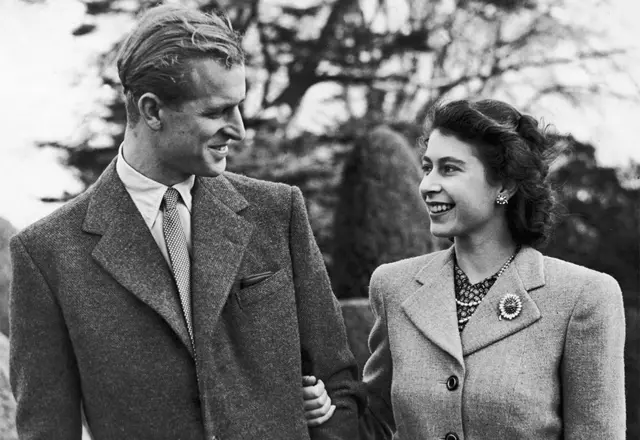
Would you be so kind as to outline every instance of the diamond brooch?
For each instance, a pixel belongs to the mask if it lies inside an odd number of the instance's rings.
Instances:
[[[500,310],[499,319],[501,320],[503,319],[512,320],[517,317],[520,313],[522,309],[522,302],[519,296],[510,293],[505,295],[499,302],[499,312]]]

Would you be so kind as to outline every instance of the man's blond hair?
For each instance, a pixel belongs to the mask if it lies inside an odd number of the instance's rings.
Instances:
[[[150,9],[143,15],[135,28],[127,37],[119,51],[117,59],[118,74],[124,90],[128,123],[135,126],[140,116],[137,106],[138,99],[145,93],[152,92],[167,104],[178,104],[193,98],[189,76],[191,61],[201,59],[214,59],[228,68],[244,64],[245,56],[242,48],[240,35],[234,31],[228,18],[224,15],[207,14],[198,10],[176,5],[164,5]]]

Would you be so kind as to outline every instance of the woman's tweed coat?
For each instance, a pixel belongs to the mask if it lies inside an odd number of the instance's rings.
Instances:
[[[462,333],[458,333],[453,278],[453,248],[438,252],[381,266],[373,274],[370,285],[370,300],[376,319],[368,341],[372,354],[364,369],[364,380],[369,394],[369,406],[363,426],[371,438],[390,438],[408,440],[462,439],[471,440],[504,439],[625,439],[625,412],[623,355],[625,325],[621,291],[615,280],[607,275],[543,255],[526,246],[489,291]],[[513,320],[499,320],[499,299],[510,293],[518,295],[524,304],[521,313]]]

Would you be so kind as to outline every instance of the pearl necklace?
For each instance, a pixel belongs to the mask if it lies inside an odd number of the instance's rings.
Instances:
[[[508,267],[513,260],[520,249],[520,246],[518,245],[513,253],[503,265],[500,269],[495,276],[496,280],[501,276]],[[465,303],[466,302],[461,301],[456,298],[456,302],[459,306],[464,307],[469,307],[478,306],[482,300],[482,298],[477,301],[473,301]],[[468,321],[470,319],[470,315],[469,317],[457,320],[461,323]]]

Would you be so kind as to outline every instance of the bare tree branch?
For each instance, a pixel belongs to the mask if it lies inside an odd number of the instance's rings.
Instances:
[[[489,73],[485,74],[477,73],[459,76],[455,80],[436,85],[432,85],[429,87],[436,87],[441,94],[445,94],[454,88],[465,83],[475,80],[480,80],[485,81],[508,72],[516,72],[531,68],[547,68],[553,66],[567,65],[576,63],[580,61],[600,59],[607,59],[614,55],[624,53],[624,50],[613,49],[608,51],[596,51],[578,54],[577,58],[559,57],[555,57],[546,59],[526,61],[518,63],[512,63],[502,66],[497,66]]]

